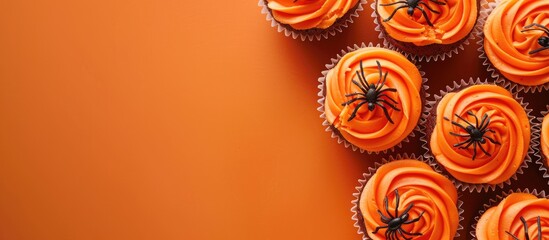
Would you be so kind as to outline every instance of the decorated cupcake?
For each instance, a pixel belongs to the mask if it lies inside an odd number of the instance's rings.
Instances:
[[[359,192],[354,195],[358,198],[353,202],[355,206],[351,209],[355,213],[353,217],[356,222],[355,226],[359,228],[359,233],[363,234],[363,239],[407,239],[430,240],[448,240],[458,236],[458,230],[462,228],[459,223],[461,219],[460,215],[462,211],[459,207],[461,203],[458,199],[457,190],[450,180],[433,170],[428,164],[416,159],[402,158],[398,155],[397,160],[386,161],[381,165],[376,163],[376,168],[364,174],[365,179],[360,181]]]
[[[284,31],[286,36],[290,36],[295,39],[300,37],[303,41],[307,39],[311,41],[315,39],[319,40],[342,31],[348,24],[353,22],[352,17],[358,17],[357,11],[363,11],[362,4],[367,0],[272,0],[259,0],[259,6],[262,7],[262,13],[267,14],[267,20],[270,21],[272,26],[277,28],[279,32]]]
[[[473,227],[474,231],[472,233],[474,239],[483,240],[492,240],[525,239],[540,240],[549,238],[549,199],[545,198],[545,192],[538,193],[535,191],[531,193],[527,190],[507,194],[499,204],[495,205],[496,200],[492,201],[495,204],[484,211],[481,211],[481,215],[477,222]],[[500,199],[503,197],[497,197]]]
[[[323,72],[324,76],[319,79],[320,83],[319,102],[322,106],[318,110],[324,113],[320,116],[326,119],[324,125],[328,126],[328,131],[334,132],[334,136],[345,142],[346,146],[352,145],[354,149],[358,148],[370,152],[378,152],[388,150],[398,145],[409,136],[416,127],[422,113],[423,104],[422,75],[415,65],[398,52],[378,47],[367,47],[363,45],[362,49],[356,46],[352,51],[337,59],[333,59],[328,71]]]
[[[435,61],[439,58],[452,57],[452,52],[457,54],[458,48],[463,50],[463,44],[469,44],[468,39],[474,37],[471,33],[475,26],[477,20],[479,4],[478,0],[413,0],[409,1],[391,0],[376,0],[372,5],[374,12],[373,16],[378,26],[376,30],[380,31],[380,38],[384,39],[387,44],[421,60],[425,58],[428,62],[432,57]]]
[[[484,45],[479,49],[482,53],[480,57],[485,59],[484,63],[497,81],[509,86],[528,91],[540,90],[549,88],[549,28],[549,11],[549,1],[531,0],[505,0],[489,4],[487,9],[483,11],[483,16],[489,14],[484,25],[483,32],[484,39],[479,43]]]
[[[463,189],[478,190],[492,188],[509,183],[511,178],[516,178],[516,173],[530,161],[531,145],[531,122],[533,118],[529,117],[521,100],[502,87],[471,80],[467,83],[462,81],[461,86],[455,83],[452,91],[442,92],[440,96],[435,96],[436,101],[429,104],[431,116],[426,129],[427,144],[429,152],[427,157],[433,157],[458,183]]]

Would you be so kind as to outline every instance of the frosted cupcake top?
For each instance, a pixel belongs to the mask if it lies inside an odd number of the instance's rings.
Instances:
[[[273,16],[278,22],[289,25],[293,28],[299,30],[303,30],[316,28],[321,29],[325,29],[331,26],[338,19],[344,15],[358,3],[358,0],[266,0],[268,8],[271,9]]]

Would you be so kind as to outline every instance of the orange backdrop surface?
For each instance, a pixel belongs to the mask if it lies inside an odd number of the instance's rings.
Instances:
[[[338,145],[323,129],[317,110],[317,79],[328,61],[347,46],[365,41],[379,43],[368,7],[353,25],[337,36],[318,42],[303,42],[287,38],[270,27],[255,0],[222,1],[154,0],[40,1],[0,1],[0,240],[73,239],[315,239],[361,239],[354,228],[350,210],[354,187],[364,171],[382,156],[357,153]],[[487,77],[478,57],[477,46],[473,44],[453,58],[443,62],[422,64],[433,93],[455,80],[472,76]],[[480,204],[495,194],[463,194],[467,202],[464,224],[466,231]],[[547,189],[547,185],[533,165],[515,186]],[[549,93],[521,94],[533,103],[537,116],[549,97]],[[422,153],[416,141],[403,151]],[[469,239],[463,230],[461,239]]]

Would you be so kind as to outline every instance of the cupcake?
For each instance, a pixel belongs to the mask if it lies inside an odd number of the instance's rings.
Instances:
[[[448,87],[449,92],[441,92],[441,96],[435,96],[435,101],[429,103],[430,118],[426,126],[426,146],[429,151],[427,157],[434,158],[457,182],[458,187],[472,191],[490,188],[494,189],[496,185],[501,187],[505,183],[510,183],[511,178],[516,179],[516,172],[520,173],[530,160],[530,154],[534,151],[531,147],[531,122],[533,118],[528,115],[522,103],[522,99],[518,98],[502,87],[477,81],[471,79],[468,83],[462,80],[461,86],[454,82],[454,88]]]
[[[481,58],[485,59],[484,63],[497,81],[506,87],[529,91],[538,91],[549,88],[549,28],[549,11],[549,1],[531,0],[506,0],[492,3],[483,11],[483,15],[488,15],[483,30],[480,34],[485,38],[478,43],[484,46],[478,49],[481,51]]]
[[[469,44],[469,40],[475,36],[471,33],[474,28],[477,21],[478,11],[480,4],[479,0],[413,0],[409,1],[391,0],[377,0],[371,5],[374,10],[373,16],[377,25],[376,30],[380,31],[380,38],[384,40],[385,44],[398,49],[414,58],[425,59],[443,60],[447,57],[451,57],[453,53],[457,54],[459,48],[463,50],[463,44]]]
[[[329,70],[323,72],[324,76],[319,79],[320,85],[319,102],[321,106],[318,110],[324,113],[320,116],[325,119],[324,125],[328,126],[327,131],[332,131],[339,142],[345,142],[345,146],[352,145],[355,151],[358,147],[361,151],[376,152],[385,151],[398,145],[412,135],[422,114],[424,90],[422,74],[415,65],[398,52],[378,47],[368,46],[349,48],[350,52],[337,59],[332,59],[332,64],[327,66]]]
[[[539,146],[538,147],[538,157],[537,164],[540,165],[540,169],[543,173],[543,178],[549,178],[549,173],[546,171],[549,166],[549,104],[547,107],[548,111],[542,111],[542,117],[539,117],[538,120],[539,124],[538,131],[539,136],[538,141]]]
[[[517,239],[546,239],[549,235],[549,199],[545,198],[545,192],[538,193],[534,190],[531,194],[528,190],[523,191],[507,193],[505,197],[498,197],[498,199],[502,199],[499,204],[495,205],[496,200],[492,200],[493,206],[485,206],[485,210],[480,212],[481,216],[476,218],[477,222],[473,226],[472,236],[476,239],[480,240]]]
[[[355,194],[354,206],[352,210],[354,214],[353,218],[359,233],[363,235],[363,239],[404,239],[433,240],[448,240],[459,236],[458,230],[462,229],[460,223],[462,211],[460,207],[462,203],[458,199],[457,190],[450,180],[435,171],[426,163],[412,158],[397,156],[397,160],[385,161],[381,165],[376,163],[376,169],[370,169],[369,173],[364,174],[365,179],[360,181],[359,192]]]
[[[271,21],[271,26],[276,27],[279,32],[284,32],[285,36],[290,36],[295,39],[299,37],[303,42],[307,39],[312,42],[313,39],[320,40],[341,31],[348,26],[348,24],[353,22],[352,17],[358,17],[358,12],[363,10],[362,5],[367,0],[342,0],[338,1],[332,0],[259,0],[258,4],[262,9],[262,13],[266,14],[267,21]]]

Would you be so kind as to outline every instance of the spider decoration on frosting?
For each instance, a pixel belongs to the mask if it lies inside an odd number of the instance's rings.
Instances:
[[[382,4],[379,5],[382,6],[389,6],[393,5],[400,4],[392,13],[389,17],[383,20],[385,23],[393,18],[397,11],[403,8],[407,8],[407,13],[409,16],[413,16],[415,9],[417,9],[421,11],[428,25],[432,27],[433,25],[430,20],[425,10],[422,6],[423,6],[433,13],[440,14],[440,12],[431,8],[426,2],[426,1],[430,1],[438,5],[446,5],[446,3],[441,1],[435,0],[400,0],[402,1],[397,1],[392,3]]]
[[[546,36],[543,36],[539,37],[537,41],[541,48],[536,49],[529,52],[530,55],[537,53],[544,50],[549,49],[549,29],[541,24],[533,23],[526,26],[524,26],[524,29],[520,31],[522,32],[533,31],[542,31],[544,32]]]
[[[521,215],[520,220],[522,221],[524,228],[525,236],[525,240],[530,240],[530,238],[528,232],[528,226],[526,221]],[[538,240],[542,240],[542,229],[540,217],[539,215],[537,218],[537,226],[538,236]],[[506,231],[507,234],[511,236],[514,240],[520,240],[520,239],[512,234],[508,231]]]
[[[467,134],[462,134],[450,132],[451,135],[459,137],[467,137],[468,139],[462,142],[457,143],[452,146],[462,149],[468,149],[469,146],[473,145],[473,153],[472,160],[475,160],[477,152],[477,145],[481,150],[482,152],[488,156],[492,155],[486,151],[482,145],[486,143],[486,139],[487,139],[494,144],[501,145],[499,142],[488,136],[485,134],[488,132],[495,134],[495,131],[487,127],[491,122],[489,115],[485,113],[482,118],[479,125],[479,120],[476,115],[472,112],[468,110],[467,114],[475,118],[475,125],[474,125],[462,117],[457,114],[455,114],[456,117],[465,122],[468,126],[464,126],[455,121],[451,121],[452,124],[459,127],[467,132]],[[450,121],[447,117],[444,117],[445,120]]]
[[[348,120],[349,121],[353,120],[356,116],[357,112],[362,105],[367,104],[369,111],[373,111],[377,105],[383,110],[385,116],[391,124],[395,124],[394,123],[389,114],[387,108],[387,106],[395,110],[396,111],[400,111],[400,109],[396,107],[397,101],[388,96],[385,92],[394,92],[398,91],[394,88],[383,88],[385,84],[388,75],[388,71],[383,75],[381,64],[376,60],[378,68],[379,74],[379,79],[376,84],[370,83],[369,85],[366,79],[362,65],[362,61],[360,61],[360,73],[357,69],[356,74],[359,78],[359,82],[353,79],[352,82],[363,92],[356,92],[344,95],[347,97],[352,97],[359,96],[341,104],[345,106],[349,105],[357,101],[361,101],[355,108]]]
[[[415,204],[411,203],[402,213],[402,215],[399,215],[399,207],[400,197],[397,189],[394,190],[396,200],[395,215],[393,216],[389,210],[388,199],[387,195],[384,199],[385,210],[388,216],[386,216],[378,209],[377,211],[381,218],[381,221],[388,225],[379,226],[371,233],[375,234],[381,229],[387,229],[385,232],[385,239],[393,239],[398,240],[400,236],[406,240],[409,240],[413,238],[406,236],[420,236],[424,234],[420,233],[411,233],[406,231],[402,229],[402,225],[411,224],[420,220],[420,219],[424,213],[424,211],[417,217],[413,219],[409,220],[409,212]]]

